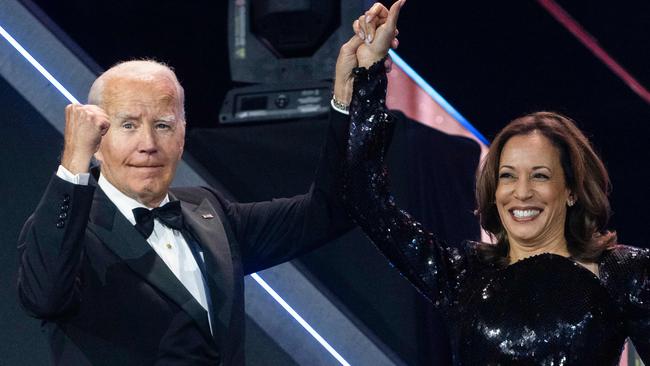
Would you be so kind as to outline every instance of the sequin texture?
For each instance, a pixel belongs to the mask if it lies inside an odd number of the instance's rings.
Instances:
[[[466,242],[459,246],[451,246],[439,240],[406,212],[398,208],[389,190],[389,177],[383,160],[392,132],[393,118],[385,106],[386,78],[382,60],[368,69],[355,69],[355,81],[351,109],[350,129],[342,187],[347,208],[352,217],[395,267],[444,315],[451,340],[454,365],[617,365],[625,338],[630,337],[645,363],[650,363],[650,251],[626,246],[618,246],[604,252],[599,261],[599,277],[570,259],[552,254],[534,256],[504,267],[482,261],[478,253],[479,246],[488,244]]]

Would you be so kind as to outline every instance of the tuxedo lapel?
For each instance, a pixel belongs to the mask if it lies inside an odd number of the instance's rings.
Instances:
[[[233,279],[233,268],[230,247],[223,225],[219,216],[209,200],[205,199],[198,205],[181,200],[181,207],[185,223],[195,236],[203,250],[207,272],[206,274],[211,292],[213,312],[213,327],[220,335],[225,336],[230,319],[232,308],[234,288]]]
[[[168,267],[130,222],[122,215],[98,186],[95,195],[90,216],[89,229],[97,235],[101,241],[128,265],[135,273],[175,302],[192,317],[208,338],[212,338],[205,309],[199,304]]]

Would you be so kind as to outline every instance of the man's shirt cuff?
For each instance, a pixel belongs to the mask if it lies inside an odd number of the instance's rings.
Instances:
[[[68,182],[79,185],[88,185],[90,173],[84,173],[74,174],[67,169],[61,165],[59,165],[56,175],[60,178]]]

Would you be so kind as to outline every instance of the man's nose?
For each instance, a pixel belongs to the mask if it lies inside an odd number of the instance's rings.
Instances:
[[[152,128],[141,128],[141,133],[139,145],[139,151],[143,153],[147,153],[149,154],[153,153],[157,151],[157,138],[155,132]]]

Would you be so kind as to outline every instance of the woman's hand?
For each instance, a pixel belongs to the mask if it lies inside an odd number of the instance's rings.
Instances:
[[[397,48],[399,43],[396,37],[398,33],[396,24],[399,11],[405,0],[397,0],[389,10],[380,3],[376,3],[357,20],[353,24],[355,35],[341,47],[337,60],[335,72],[334,99],[346,105],[350,103],[352,95],[353,79],[352,71],[356,66],[368,67],[386,55],[389,48]],[[387,60],[386,70],[390,70],[391,62]],[[392,36],[388,35],[389,31]]]
[[[366,13],[353,23],[353,29],[358,36],[366,42],[357,48],[357,59],[360,67],[368,67],[384,57],[385,57],[391,47],[395,48],[399,45],[396,37],[398,33],[396,26],[400,10],[406,0],[398,0],[388,9],[379,3],[375,3]]]

